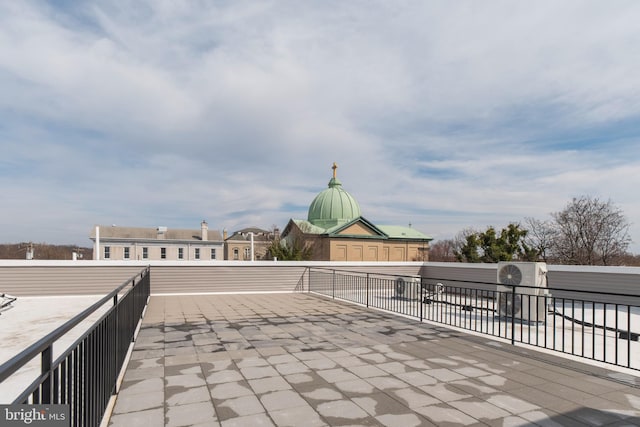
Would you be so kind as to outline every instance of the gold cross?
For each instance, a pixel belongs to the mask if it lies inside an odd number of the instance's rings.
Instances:
[[[333,178],[336,178],[336,171],[338,167],[338,165],[334,162],[332,166],[333,172]]]

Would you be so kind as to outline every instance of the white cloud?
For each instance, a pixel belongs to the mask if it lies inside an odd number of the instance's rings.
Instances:
[[[473,2],[296,2],[226,3],[111,1],[65,9],[38,3],[11,2],[0,5],[0,139],[5,155],[0,161],[0,182],[13,204],[0,213],[0,234],[5,241],[39,240],[84,243],[93,223],[194,227],[205,217],[212,228],[283,225],[289,217],[306,216],[305,206],[327,185],[332,161],[340,163],[339,175],[347,189],[359,200],[365,217],[380,223],[409,223],[441,239],[467,227],[501,226],[528,216],[543,217],[562,208],[571,197],[589,193],[618,203],[634,223],[640,211],[634,196],[640,108],[635,72],[640,66],[640,37],[635,20],[640,8],[634,1],[513,3],[505,1]],[[40,228],[42,211],[49,213],[48,227]],[[640,240],[640,228],[635,224],[631,234]]]

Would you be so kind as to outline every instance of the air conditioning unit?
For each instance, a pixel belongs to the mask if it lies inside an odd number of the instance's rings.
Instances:
[[[421,279],[417,277],[397,277],[395,280],[395,291],[396,297],[411,299],[420,299],[421,283]]]
[[[538,262],[499,262],[497,269],[497,288],[498,312],[499,316],[517,318],[529,322],[544,322],[546,318],[549,293],[547,287],[547,268],[546,263]],[[515,296],[513,293],[515,288]]]

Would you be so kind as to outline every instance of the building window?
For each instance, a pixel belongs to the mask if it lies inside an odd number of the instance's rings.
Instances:
[[[195,248],[195,252],[194,256],[196,260],[199,260],[200,258],[200,248]]]
[[[109,259],[110,257],[110,248],[109,246],[105,246],[104,249],[104,259]]]
[[[143,259],[148,259],[148,247],[143,247],[142,250],[142,255]]]
[[[251,258],[251,252],[250,248],[245,248],[244,251],[244,259],[246,260],[250,260]]]
[[[239,256],[239,252],[238,248],[234,248],[233,251],[233,258],[234,260],[238,260]]]
[[[178,248],[178,259],[184,259],[184,249],[182,248]]]
[[[130,259],[130,247],[124,247],[124,259]]]
[[[165,246],[160,249],[161,253],[161,259],[166,259],[167,255]]]
[[[210,258],[214,260],[216,259],[216,250],[215,248],[211,248],[210,253]]]

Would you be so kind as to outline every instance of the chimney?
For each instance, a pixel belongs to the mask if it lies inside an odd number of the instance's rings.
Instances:
[[[201,240],[203,241],[207,241],[208,239],[208,225],[206,221],[204,219],[201,223]]]
[[[280,239],[280,231],[278,227],[275,227],[273,231],[273,237],[276,241]]]
[[[226,228],[224,229],[223,230],[223,240],[227,240],[228,236],[228,233]]]
[[[167,230],[168,230],[166,226],[160,226],[158,227],[157,228],[157,239],[165,239]]]

